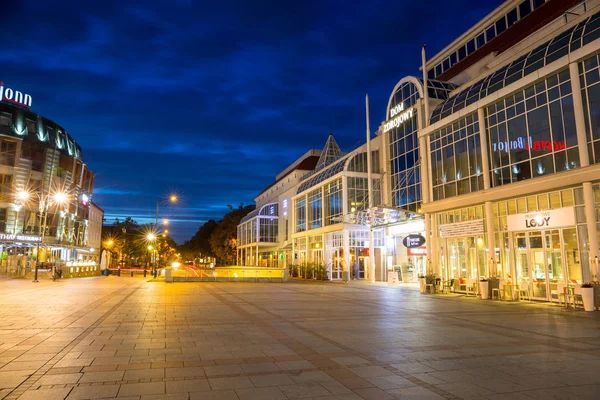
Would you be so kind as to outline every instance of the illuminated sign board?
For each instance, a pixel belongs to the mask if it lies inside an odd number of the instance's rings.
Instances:
[[[4,82],[0,82],[0,100],[5,101],[22,106],[30,108],[32,103],[32,99],[31,96],[4,86]]]
[[[398,128],[405,122],[411,119],[414,115],[414,108],[411,108],[405,111],[404,103],[402,103],[397,105],[390,109],[390,120],[384,124],[384,133],[394,128]]]
[[[522,137],[520,137],[515,140],[495,143],[492,143],[492,151],[497,152],[501,152],[503,151],[507,153],[512,150],[530,150],[534,152],[551,151],[558,151],[566,149],[566,143],[562,141],[538,140],[527,139]]]
[[[418,248],[425,244],[426,240],[423,236],[416,234],[412,234],[407,236],[403,239],[403,243],[405,247],[410,248]]]
[[[427,248],[425,247],[419,247],[415,248],[407,248],[407,255],[410,256],[426,256],[427,254]]]
[[[89,196],[87,194],[83,193],[80,200],[82,206],[87,207],[89,205],[90,201]]]
[[[0,240],[10,240],[28,242],[38,242],[42,241],[40,236],[25,235],[3,234],[0,234]]]
[[[552,210],[510,215],[507,218],[507,227],[509,231],[538,230],[544,228],[558,228],[576,226],[574,207],[565,207]]]

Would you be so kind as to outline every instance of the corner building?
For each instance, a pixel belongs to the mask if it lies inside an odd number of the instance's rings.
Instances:
[[[424,213],[430,271],[445,279],[475,280],[482,276],[495,276],[519,284],[539,300],[550,300],[568,283],[591,281],[597,272],[600,212],[600,1],[521,0],[506,2],[425,63],[425,75],[421,78],[404,78],[394,91],[386,114],[389,118],[380,129],[390,146],[394,205],[410,208],[414,202]],[[392,124],[392,108],[403,101],[405,110],[414,106],[414,119]],[[405,166],[402,156],[409,151],[402,140],[416,128],[418,140],[408,141],[419,148],[419,157],[409,156]],[[413,173],[421,187],[421,198],[413,191],[407,173],[412,160],[418,169]],[[417,92],[418,99],[409,102],[410,91]]]
[[[62,268],[64,277],[100,274],[97,266],[99,242],[89,236],[88,220],[95,175],[83,161],[81,148],[62,126],[31,111],[31,96],[6,88],[0,83],[2,89],[0,107],[0,249],[1,258],[0,276],[24,276],[31,274],[37,262],[42,273],[53,267]],[[67,201],[59,205],[51,200],[54,193],[64,193]],[[28,199],[22,199],[17,195],[21,192],[28,192]],[[22,102],[24,97],[28,103]],[[92,241],[96,245],[91,248]]]

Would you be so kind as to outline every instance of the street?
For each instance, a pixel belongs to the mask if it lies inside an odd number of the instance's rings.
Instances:
[[[421,295],[416,287],[360,283],[342,284],[313,282],[264,283],[167,283],[140,278],[109,276],[34,283],[27,280],[0,280],[0,399],[78,399],[103,398],[152,399],[407,399],[500,399],[559,398],[596,399],[600,390],[600,314],[566,309],[557,305],[484,301],[474,297]]]

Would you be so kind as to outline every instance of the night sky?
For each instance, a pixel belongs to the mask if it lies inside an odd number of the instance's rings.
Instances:
[[[122,1],[51,1],[3,0],[1,11],[0,79],[8,86],[33,96],[32,110],[62,125],[83,148],[83,159],[97,175],[93,199],[105,212],[107,221],[130,216],[142,223],[154,221],[156,201],[176,191],[182,200],[175,206],[161,206],[161,217],[171,219],[171,234],[180,243],[192,236],[205,220],[221,218],[228,210],[227,205],[249,204],[290,163],[311,148],[322,149],[330,129],[345,152],[365,142],[364,95],[369,92],[371,103],[371,126],[374,131],[385,117],[386,102],[397,81],[407,75],[419,76],[421,46],[424,42],[431,57],[500,4],[500,0],[363,1],[359,4],[346,1]]]

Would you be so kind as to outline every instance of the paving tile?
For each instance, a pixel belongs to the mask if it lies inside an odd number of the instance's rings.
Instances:
[[[123,397],[134,396],[157,395],[161,395],[165,394],[165,382],[147,382],[143,383],[125,384],[121,385],[118,395],[119,398]]]
[[[278,386],[282,393],[284,393],[287,398],[292,399],[297,399],[301,398],[312,397],[327,396],[331,394],[327,389],[318,383],[296,383],[298,384]]]
[[[120,385],[95,385],[91,386],[84,386],[76,387],[72,390],[66,400],[80,400],[91,399],[112,398],[116,397],[119,391]]]
[[[110,371],[106,372],[88,372],[84,373],[79,382],[81,383],[98,382],[102,382],[121,381],[125,372],[123,371]]]
[[[74,373],[72,374],[65,374],[43,375],[40,379],[36,381],[36,385],[43,386],[47,385],[51,385],[70,384],[77,383],[83,374],[79,373]]]
[[[363,378],[368,378],[393,375],[395,374],[379,366],[366,366],[364,367],[359,367],[351,368],[350,370],[357,375]]]
[[[208,378],[212,390],[240,389],[254,387],[253,383],[251,381],[248,377],[226,377],[222,378]]]
[[[270,374],[268,375],[258,375],[249,377],[253,384],[257,387],[279,386],[293,384],[296,382],[294,380],[285,374]]]
[[[166,378],[186,378],[201,377],[205,377],[204,367],[180,367],[178,368],[168,368],[164,369]]]
[[[19,400],[64,400],[67,396],[71,389],[72,388],[59,388],[55,389],[49,389],[29,390],[23,393],[19,398]]]
[[[258,388],[236,389],[236,392],[240,400],[285,400],[289,398],[283,393],[280,389],[276,387],[261,387],[263,388]]]
[[[220,365],[218,366],[210,366],[202,367],[207,377],[213,376],[226,375],[232,375],[244,373],[243,372],[239,365]]]
[[[239,400],[237,393],[233,390],[218,390],[220,391],[202,392],[193,392],[189,393],[190,400]]]
[[[207,379],[188,379],[184,380],[166,381],[166,394],[175,393],[185,393],[192,392],[211,391],[211,387]]]

